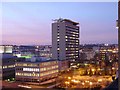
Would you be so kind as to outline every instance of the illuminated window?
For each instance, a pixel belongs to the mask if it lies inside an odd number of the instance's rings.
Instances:
[[[7,68],[7,66],[3,66],[3,69]]]
[[[8,65],[8,68],[12,68],[16,66],[14,65]]]
[[[30,71],[39,72],[39,69],[37,68],[23,68],[23,71]]]
[[[59,39],[56,40],[59,41]]]
[[[37,73],[16,73],[16,76],[37,76],[38,78],[39,74]]]
[[[27,66],[27,64],[23,64],[23,66]]]
[[[60,48],[57,48],[57,50],[60,50]]]

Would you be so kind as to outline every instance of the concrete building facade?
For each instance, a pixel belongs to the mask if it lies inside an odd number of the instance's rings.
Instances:
[[[79,27],[78,25],[79,23],[72,21],[68,19],[60,19],[62,18],[55,20],[52,24],[52,57],[53,59],[62,60],[75,61],[79,58]]]
[[[42,82],[47,81],[51,79],[56,78],[58,74],[58,61],[56,60],[47,60],[46,58],[42,57],[31,57],[33,58],[23,60],[21,61],[16,62],[15,65],[15,77],[16,81],[28,82],[33,84],[33,83],[37,84],[41,84]]]
[[[2,75],[2,80],[10,79],[15,78],[15,62],[17,59],[17,57],[16,57],[11,54],[8,54],[5,53],[1,54],[0,53],[0,57],[2,55],[1,62],[2,60],[2,70],[1,70],[2,72],[1,75],[2,73],[1,77]]]

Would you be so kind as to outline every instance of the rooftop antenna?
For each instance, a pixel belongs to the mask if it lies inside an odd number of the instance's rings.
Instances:
[[[63,18],[59,17],[61,18],[56,19],[52,19],[52,21],[58,22],[62,22],[63,20]]]

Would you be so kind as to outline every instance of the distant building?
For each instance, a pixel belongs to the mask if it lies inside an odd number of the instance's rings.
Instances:
[[[16,62],[15,67],[16,65],[15,70],[16,73],[15,74],[16,81],[19,81],[32,83],[41,84],[43,82],[54,78],[57,77],[58,73],[58,61],[56,60],[52,60],[44,57],[40,57],[36,56],[28,59],[24,59],[26,60]]]
[[[83,51],[86,55],[86,59],[88,60],[93,59],[95,55],[95,51],[93,51],[93,48],[84,48]]]
[[[76,62],[74,61],[78,60],[79,56],[79,27],[78,25],[79,23],[72,21],[68,19],[60,19],[62,18],[55,20],[53,24],[52,22],[52,58],[55,59],[62,61],[67,60],[72,62]]]
[[[10,79],[15,78],[15,62],[17,59],[17,57],[13,56],[12,51],[13,53],[13,46],[11,45],[0,45],[0,58],[1,58],[0,62],[1,66],[0,71],[0,76],[2,80]]]
[[[44,57],[51,58],[52,56],[51,48],[53,47],[50,46],[44,46],[43,48],[39,50],[39,52],[40,56]]]
[[[0,53],[12,53],[13,47],[12,45],[0,45]]]
[[[26,45],[22,46],[24,45],[19,46],[15,46],[17,45],[13,46],[13,55],[20,57],[23,56],[32,56],[40,54],[39,53],[37,46],[24,46]]]
[[[2,70],[2,75],[1,75],[3,80],[8,79],[15,78],[15,62],[17,59],[17,57],[16,57],[11,54],[7,54],[3,53],[4,54],[0,54],[1,57],[2,55],[1,61],[2,59],[1,63],[2,65],[2,69],[1,72]]]
[[[102,61],[107,60],[111,61],[118,60],[118,48],[113,45],[114,46],[104,46],[100,47],[100,51],[99,49],[100,53],[99,51],[100,55],[100,60],[104,60]]]
[[[51,46],[50,45],[38,46],[39,45],[35,46],[16,46],[16,44],[13,48],[13,55],[19,57],[29,57],[27,58],[34,56],[38,56],[50,58],[52,57],[51,48]]]

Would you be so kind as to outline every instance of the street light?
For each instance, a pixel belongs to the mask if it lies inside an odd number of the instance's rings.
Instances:
[[[91,85],[94,83],[90,82],[90,86]]]
[[[70,84],[70,82],[66,81],[65,80],[65,84]]]
[[[84,81],[82,84],[83,85],[85,85]]]
[[[68,79],[71,79],[71,77],[68,77]]]
[[[98,79],[98,82],[102,82],[102,79]]]
[[[77,80],[71,80],[72,82],[76,83],[80,82]]]
[[[91,81],[90,83],[90,90],[91,88],[91,87],[93,83]]]
[[[67,88],[68,86],[70,83],[71,82],[65,81],[65,84]]]

